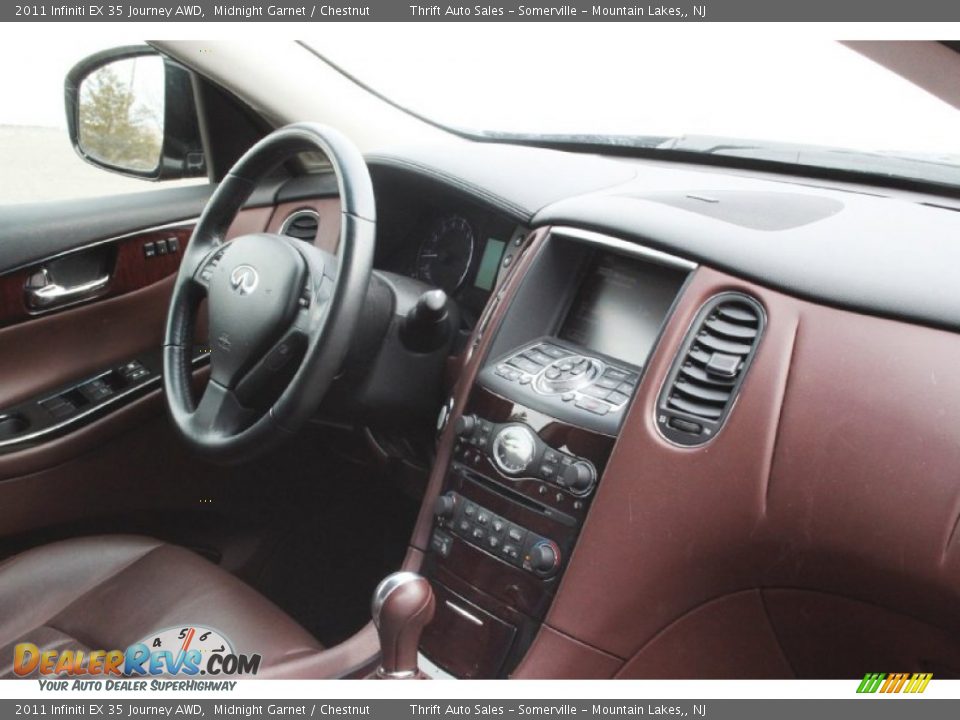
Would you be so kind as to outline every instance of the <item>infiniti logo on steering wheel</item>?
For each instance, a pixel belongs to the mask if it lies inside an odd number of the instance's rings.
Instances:
[[[243,264],[238,266],[231,272],[230,281],[232,289],[241,295],[248,295],[254,292],[259,282],[259,276],[256,270],[250,265]]]

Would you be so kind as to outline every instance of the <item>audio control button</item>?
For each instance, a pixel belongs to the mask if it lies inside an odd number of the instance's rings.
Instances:
[[[606,415],[610,410],[610,406],[604,402],[596,399],[584,396],[580,396],[575,403],[576,407],[580,408],[597,415]]]
[[[578,460],[564,468],[561,480],[557,483],[569,488],[573,492],[579,495],[583,495],[589,493],[593,488],[596,481],[596,472],[592,465],[583,460]]]
[[[539,469],[539,477],[550,482],[557,477],[557,468],[556,464],[542,463]]]
[[[556,359],[562,358],[570,354],[569,352],[553,345],[545,344],[540,344],[536,349],[542,353]]]

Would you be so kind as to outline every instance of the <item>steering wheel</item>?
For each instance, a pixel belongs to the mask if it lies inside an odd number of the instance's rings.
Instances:
[[[247,459],[270,448],[296,431],[316,410],[342,364],[359,317],[371,273],[375,241],[375,202],[371,180],[361,152],[339,131],[315,123],[298,123],[278,129],[253,146],[233,167],[214,192],[200,218],[185,252],[172,292],[163,345],[163,379],[167,405],[177,431],[191,447],[216,461],[231,462]],[[254,233],[223,242],[228,229],[260,179],[289,157],[305,151],[323,151],[337,176],[341,209],[341,227],[337,256],[298,240],[275,234]],[[202,300],[207,300],[211,374],[198,403],[192,391],[193,332]]]

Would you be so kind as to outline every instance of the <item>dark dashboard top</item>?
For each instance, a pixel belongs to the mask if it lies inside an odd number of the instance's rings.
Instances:
[[[404,148],[367,156],[372,171],[391,169],[437,184],[521,222],[536,225],[569,225],[603,232],[717,268],[791,294],[831,305],[960,331],[960,214],[950,201],[932,196],[763,173],[720,169],[649,160],[613,159],[526,147],[458,141],[449,147]]]

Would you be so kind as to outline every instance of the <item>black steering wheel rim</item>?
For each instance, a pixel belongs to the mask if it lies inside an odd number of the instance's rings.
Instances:
[[[316,123],[298,123],[278,129],[257,143],[237,162],[212,195],[185,250],[170,301],[163,346],[163,380],[169,415],[182,438],[197,451],[220,462],[235,462],[261,454],[295,432],[316,411],[328,387],[340,369],[358,321],[373,265],[376,214],[372,181],[361,153],[341,132]],[[224,242],[227,231],[259,181],[280,163],[301,152],[324,152],[337,178],[341,210],[338,255],[283,236],[258,233]],[[244,382],[269,372],[270,360],[291,337],[302,343],[302,358],[290,381],[266,410],[254,411],[242,403]],[[192,374],[193,331],[201,302],[207,298],[211,330],[211,376],[200,402],[194,402]],[[229,327],[214,337],[214,327]],[[241,342],[231,342],[233,335],[241,335]]]

